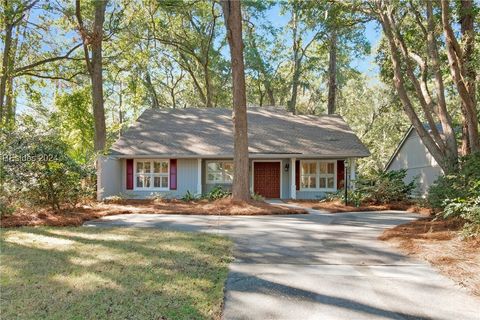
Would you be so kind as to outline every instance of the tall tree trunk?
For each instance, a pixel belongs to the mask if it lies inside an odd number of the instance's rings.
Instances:
[[[427,39],[428,55],[432,62],[432,66],[435,77],[435,85],[437,100],[437,114],[440,121],[445,138],[445,142],[447,149],[447,157],[453,159],[458,158],[458,150],[457,143],[451,117],[447,109],[447,105],[445,97],[445,90],[442,72],[440,66],[440,61],[438,49],[437,38],[435,31],[435,26],[432,3],[431,1],[426,1],[427,11]]]
[[[474,78],[469,78],[476,73],[473,63],[473,56],[474,34],[472,17],[472,5],[471,1],[463,0],[461,8],[463,39],[465,51],[462,51],[450,23],[450,17],[449,8],[450,2],[446,1],[440,1],[441,5],[442,24],[445,36],[447,51],[451,74],[456,88],[461,100],[462,106],[461,110],[464,118],[464,125],[466,125],[468,133],[468,144],[472,153],[480,151],[480,141],[478,127],[478,116],[476,108]],[[473,88],[473,92],[469,91]]]
[[[204,64],[203,66],[204,72],[205,88],[206,92],[206,106],[207,108],[211,108],[213,105],[213,87],[212,85],[208,67],[208,64]]]
[[[147,88],[150,93],[152,104],[152,108],[160,108],[160,104],[158,98],[155,88],[151,80],[150,72],[147,70],[145,77],[145,81],[147,86]]]
[[[13,25],[7,22],[7,17],[5,17],[5,27],[4,46],[2,62],[2,71],[0,79],[0,123],[2,123],[5,116],[6,116],[7,112],[5,105],[5,99],[10,68],[10,51],[12,43]],[[5,9],[7,8],[7,1],[4,1]]]
[[[94,37],[94,41],[92,41],[92,71],[91,75],[92,83],[92,98],[93,112],[95,124],[95,140],[94,147],[96,151],[104,150],[106,143],[106,130],[103,91],[103,73],[102,75],[103,67],[102,47],[103,39],[103,26],[105,15],[106,1],[95,1],[95,14],[93,30]]]
[[[79,29],[83,42],[85,59],[88,71],[90,75],[92,84],[92,104],[94,120],[94,147],[95,151],[104,151],[106,144],[106,131],[105,116],[103,94],[103,78],[102,69],[103,65],[102,56],[103,30],[107,1],[94,1],[95,11],[92,33],[86,30],[82,20],[80,0],[76,0],[76,16],[78,21]],[[89,52],[91,49],[91,59]]]
[[[463,49],[462,61],[464,72],[464,76],[466,87],[474,106],[473,111],[475,111],[477,119],[477,124],[473,124],[474,128],[469,128],[470,124],[468,120],[464,118],[464,124],[462,132],[462,150],[464,154],[468,154],[472,151],[480,151],[480,141],[478,141],[478,114],[476,108],[477,103],[476,96],[476,71],[474,55],[475,36],[474,25],[474,14],[473,1],[467,0],[462,0],[460,3],[460,19]],[[462,102],[463,115],[467,118],[467,106]],[[477,137],[477,141],[471,139],[475,139],[475,134]]]
[[[425,128],[422,122],[416,113],[412,103],[408,95],[403,76],[404,73],[401,66],[401,58],[399,50],[391,23],[392,22],[388,15],[391,14],[391,9],[382,5],[380,8],[380,15],[382,27],[389,44],[391,61],[393,66],[394,76],[394,83],[396,90],[404,108],[405,112],[420,138],[433,157],[444,171],[447,172],[454,168],[458,162],[458,158],[450,158],[445,154],[445,145],[437,145],[435,141]]]
[[[329,77],[328,84],[328,90],[327,111],[328,114],[334,114],[336,111],[336,101],[337,79],[337,34],[335,29],[333,29],[330,37],[329,50],[329,62],[328,73]]]
[[[16,107],[13,95],[14,95],[13,87],[13,83],[14,79],[11,75],[7,80],[6,98],[4,107],[6,111],[5,123],[9,126],[10,126],[14,125],[15,121]]]
[[[233,114],[234,136],[234,175],[232,193],[233,200],[241,200],[246,201],[250,200],[249,183],[249,162],[248,139],[247,123],[246,92],[243,49],[242,28],[241,2],[236,0],[221,0],[224,16],[231,57],[233,90]]]
[[[297,14],[295,8],[292,11],[292,22],[293,28],[292,26],[293,42],[293,58],[294,66],[292,82],[291,87],[291,97],[289,101],[287,106],[288,110],[294,114],[296,114],[296,102],[297,98],[299,81],[300,77],[300,67],[301,61],[299,57],[300,44],[297,33]]]

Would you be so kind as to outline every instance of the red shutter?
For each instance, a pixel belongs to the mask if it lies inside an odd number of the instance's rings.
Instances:
[[[344,187],[344,177],[345,171],[344,160],[338,160],[337,163],[337,190],[343,189]]]
[[[300,190],[300,161],[298,160],[296,160],[295,165],[295,178],[296,190]]]
[[[133,188],[133,180],[134,182],[133,175],[134,170],[133,167],[133,159],[126,159],[126,189],[128,190],[132,190]]]
[[[170,159],[170,190],[176,190],[177,188],[177,159]]]

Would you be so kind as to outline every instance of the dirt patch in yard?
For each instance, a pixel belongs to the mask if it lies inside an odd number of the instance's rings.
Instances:
[[[104,216],[122,214],[173,214],[196,215],[271,215],[294,214],[304,214],[308,212],[303,209],[290,208],[266,203],[262,201],[258,201],[240,202],[229,199],[220,199],[222,200],[210,201],[205,200],[188,202],[177,200],[126,200],[115,203],[94,203],[80,206],[74,209],[64,210],[56,213],[49,209],[44,208],[32,210],[23,209],[12,215],[6,216],[2,216],[0,223],[0,227],[41,226],[39,225],[58,226],[80,226],[86,221],[100,218]]]
[[[390,243],[405,253],[427,261],[434,266],[443,274],[452,279],[457,283],[464,287],[475,295],[480,297],[480,238],[475,239],[463,240],[458,236],[458,232],[462,227],[465,222],[460,219],[434,220],[433,216],[394,227],[385,231],[379,238]]]
[[[394,210],[400,210],[428,215],[432,213],[431,210],[432,209],[421,207],[417,204],[413,202],[397,202],[385,204],[363,203],[359,207],[348,205],[349,206],[344,205],[341,201],[337,200],[331,201],[323,201],[301,200],[295,200],[293,201],[288,201],[288,203],[292,204],[306,207],[317,210],[324,210],[332,213],[347,212],[377,211]]]

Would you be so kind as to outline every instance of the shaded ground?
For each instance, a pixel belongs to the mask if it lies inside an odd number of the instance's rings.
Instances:
[[[0,307],[2,319],[194,319],[219,319],[221,314],[224,285],[231,259],[231,242],[225,238],[213,235],[141,229],[83,228],[43,228],[22,228],[11,230],[2,230],[0,241],[1,248],[0,281],[1,294]]]
[[[306,213],[306,210],[299,208],[290,208],[278,205],[270,204],[261,201],[239,202],[235,202],[228,199],[224,199],[209,202],[203,201],[186,202],[178,200],[156,200],[125,200],[118,203],[93,203],[89,205],[84,205],[75,209],[67,210],[56,213],[49,209],[24,210],[9,216],[2,216],[0,222],[0,227],[39,226],[37,225],[60,226],[80,226],[86,221],[97,219],[104,216],[123,214],[131,214],[135,213],[148,214],[176,214],[199,215],[264,215],[295,214]]]
[[[223,319],[384,319],[478,319],[480,300],[473,297],[449,279],[436,272],[434,268],[421,260],[406,256],[377,238],[386,229],[415,220],[419,215],[396,211],[332,214],[311,210],[309,215],[267,216],[204,216],[148,215],[139,214],[110,216],[85,224],[92,227],[110,226],[141,227],[208,232],[227,235],[235,242],[234,261],[230,266],[226,289]]]
[[[416,213],[426,214],[427,215],[431,213],[431,209],[419,206],[419,205],[413,202],[397,202],[385,204],[362,203],[359,207],[354,206],[350,205],[346,206],[339,200],[330,201],[300,200],[291,200],[286,203],[302,206],[316,210],[322,210],[333,213],[344,212],[354,212],[375,211],[398,210]]]
[[[398,226],[384,231],[379,239],[387,241],[407,254],[427,261],[434,266],[439,269],[441,273],[452,279],[460,285],[466,288],[475,295],[480,296],[480,239],[463,240],[458,236],[458,232],[463,225],[463,221],[459,219],[453,219],[433,221],[433,218],[429,217]]]

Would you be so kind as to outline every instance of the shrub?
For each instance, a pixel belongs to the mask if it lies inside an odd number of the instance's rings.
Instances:
[[[256,201],[263,201],[265,200],[263,196],[259,194],[255,193],[252,193],[251,196],[252,199]]]
[[[463,232],[462,232],[465,237],[471,237],[480,236],[480,195],[467,199],[463,198],[449,199],[444,202],[445,207],[443,213],[444,218],[455,217],[459,217],[463,218],[466,222],[463,228]]]
[[[416,186],[415,180],[407,184],[403,181],[406,176],[406,169],[401,169],[399,170],[395,170],[384,172],[378,172],[368,177],[362,177],[357,180],[357,184],[356,195],[353,195],[353,198],[378,203],[386,203],[396,201],[402,201],[408,199],[412,192]]]
[[[443,209],[448,201],[444,201],[460,198],[466,199],[477,196],[478,192],[475,186],[480,182],[480,152],[472,155],[465,157],[460,160],[459,168],[445,175],[439,177],[435,183],[429,188],[427,201],[434,208]]]
[[[461,217],[466,221],[463,231],[464,236],[480,236],[480,153],[478,153],[462,158],[458,169],[446,175],[442,176],[429,188],[428,201],[432,207],[443,210],[441,214],[444,218],[453,217]]]
[[[198,196],[192,193],[188,190],[187,190],[186,194],[180,199],[183,201],[184,201],[188,202],[198,200],[199,198]]]
[[[42,132],[36,128],[28,127],[2,134],[0,152],[3,156],[0,175],[2,193],[7,201],[7,205],[17,202],[27,203],[32,205],[43,204],[51,206],[53,210],[59,210],[62,204],[75,206],[82,198],[92,196],[94,188],[87,178],[93,175],[93,169],[79,164],[70,157],[67,152],[67,146],[54,131]]]
[[[212,201],[229,197],[230,195],[231,197],[231,192],[223,189],[221,186],[215,186],[208,193],[203,195],[202,198]]]
[[[362,190],[357,189],[355,190],[349,190],[347,191],[348,203],[349,205],[353,205],[356,207],[360,207],[361,204],[365,196],[365,195]],[[338,200],[342,203],[345,204],[345,191],[343,190],[339,190],[339,191],[331,193],[327,193],[325,197],[322,201],[328,201],[326,202]]]

